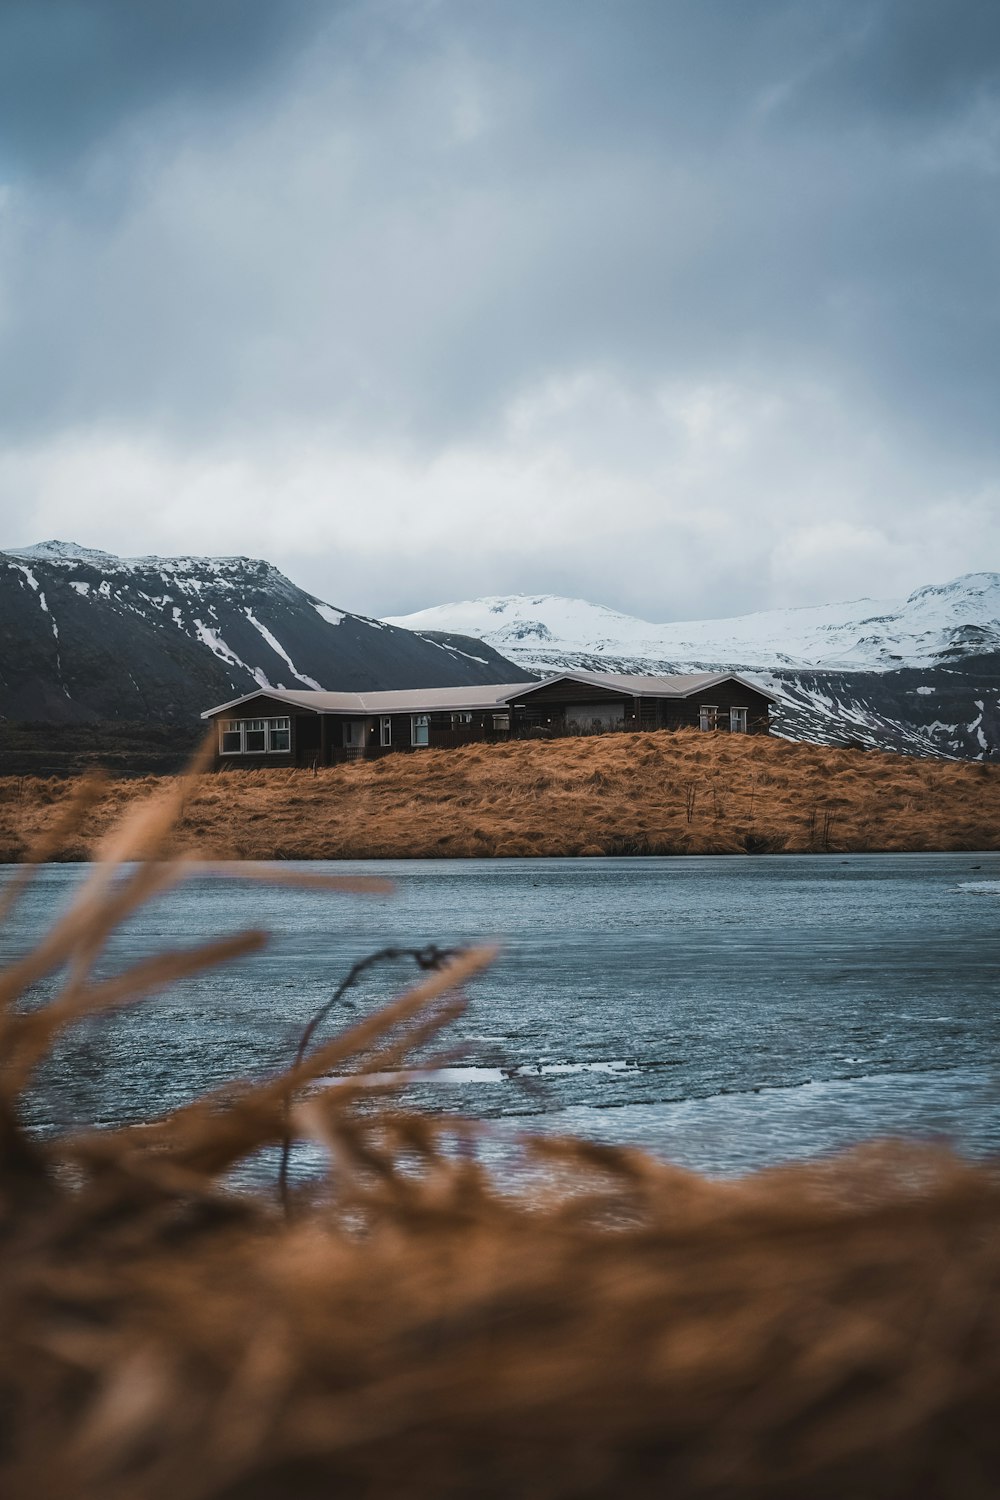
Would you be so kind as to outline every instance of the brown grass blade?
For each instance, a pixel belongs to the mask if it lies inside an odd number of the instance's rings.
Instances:
[[[133,860],[158,860],[167,848],[185,809],[185,804],[212,762],[215,750],[214,732],[210,732],[205,738],[185,772],[167,785],[165,790],[129,809],[117,827],[102,839],[95,850],[96,869],[93,878],[99,884],[119,866]]]
[[[8,1091],[23,1088],[34,1069],[50,1048],[57,1035],[75,1022],[118,1008],[134,1004],[182,979],[263,949],[269,937],[264,931],[251,929],[178,952],[157,954],[98,984],[76,987],[43,1008],[13,1017],[7,1040],[9,1060],[2,1076],[3,1086]]]
[[[100,888],[90,880],[85,881],[69,909],[60,917],[33,951],[0,972],[0,1012],[9,1008],[30,986],[75,959],[75,981],[101,950],[109,933],[145,902],[169,889],[183,879],[188,867],[183,860],[144,864],[116,885]]]
[[[179,1161],[212,1175],[263,1145],[281,1141],[286,1130],[287,1102],[294,1093],[350,1059],[365,1052],[375,1041],[417,1017],[435,998],[457,989],[495,960],[496,947],[481,947],[460,955],[379,1011],[314,1050],[301,1063],[273,1079],[244,1088],[234,1097],[232,1090],[218,1091],[144,1126],[141,1140],[171,1153]]]
[[[33,877],[37,866],[48,861],[63,845],[68,836],[77,830],[87,812],[99,799],[107,785],[107,778],[102,772],[90,772],[73,786],[67,804],[60,810],[51,827],[33,840],[21,866],[8,881],[0,896],[0,922],[7,919],[24,889]]]

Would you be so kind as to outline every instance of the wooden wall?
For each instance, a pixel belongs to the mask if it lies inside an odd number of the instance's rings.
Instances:
[[[515,701],[526,706],[513,709],[513,733],[543,730],[549,725],[556,734],[561,730],[567,706],[617,703],[625,730],[640,729],[699,727],[701,705],[710,705],[718,708],[721,730],[728,731],[730,707],[748,708],[748,733],[767,733],[769,725],[769,702],[763,694],[734,681],[724,681],[716,685],[701,689],[684,699],[662,698],[646,695],[638,698],[595,685],[562,682],[520,697]]]

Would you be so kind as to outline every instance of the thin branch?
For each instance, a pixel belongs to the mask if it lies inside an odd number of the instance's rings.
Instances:
[[[328,1000],[315,1012],[303,1029],[293,1063],[293,1072],[297,1072],[318,1029],[334,1009],[358,983],[365,973],[380,964],[410,958],[422,972],[439,970],[449,961],[459,955],[463,950],[439,948],[435,943],[422,948],[386,947],[371,953],[354,964]],[[281,1144],[281,1156],[278,1178],[279,1195],[286,1215],[289,1211],[288,1173],[292,1142],[290,1115],[291,1097],[285,1103],[286,1124]]]

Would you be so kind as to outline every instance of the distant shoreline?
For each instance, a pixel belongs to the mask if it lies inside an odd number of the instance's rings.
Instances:
[[[1000,849],[1000,766],[919,758],[693,730],[516,742],[396,755],[318,771],[283,769],[209,774],[192,790],[178,834],[179,842],[213,858],[278,860],[569,857],[802,853],[989,852]],[[18,863],[55,830],[79,781],[0,777],[0,863]],[[97,839],[139,800],[172,783],[172,777],[107,782],[99,801],[72,831],[52,844],[45,857],[58,862],[87,860]]]
[[[459,865],[481,862],[539,863],[573,860],[585,864],[616,861],[635,863],[656,860],[683,862],[694,859],[733,860],[743,863],[759,860],[787,859],[791,862],[811,858],[831,860],[852,858],[911,857],[953,856],[984,857],[1000,854],[1000,848],[978,849],[961,847],[950,849],[869,849],[861,850],[837,849],[822,853],[807,851],[786,851],[755,855],[694,850],[683,853],[573,855],[566,854],[468,855],[448,855],[436,854],[295,856],[254,856],[254,861],[278,864],[395,864],[435,862]],[[42,860],[37,867],[87,866],[94,862],[83,854]],[[0,859],[0,870],[17,870],[25,867],[26,860]],[[212,873],[225,879],[224,861],[213,861]],[[245,861],[233,859],[234,867]],[[235,867],[232,878],[238,878]]]

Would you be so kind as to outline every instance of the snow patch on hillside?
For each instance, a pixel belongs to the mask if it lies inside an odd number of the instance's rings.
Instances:
[[[322,690],[319,682],[312,678],[297,671],[290,657],[277,639],[254,615],[250,608],[245,608],[244,612],[249,622],[256,629],[271,648],[286,664],[294,677],[302,684],[312,689]]]
[[[344,612],[338,611],[332,607],[322,602],[312,601],[312,606],[318,615],[328,623],[335,626],[339,625],[344,618]]]
[[[222,638],[217,629],[208,625],[199,618],[192,620],[194,635],[218,657],[229,665],[241,668],[250,674],[260,688],[266,689],[281,688],[284,684],[271,682],[261,667],[244,662]]]
[[[16,563],[12,565],[25,579],[32,590],[37,593],[39,586],[33,572],[30,567],[20,565]]]

